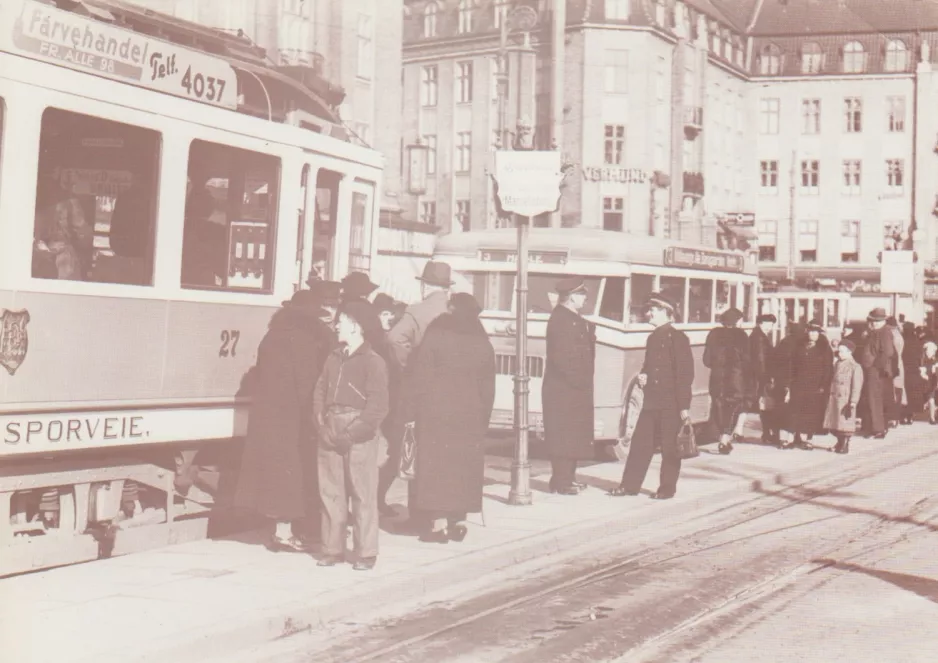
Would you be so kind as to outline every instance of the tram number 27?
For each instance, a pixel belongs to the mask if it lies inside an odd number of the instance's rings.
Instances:
[[[197,72],[193,74],[191,65],[189,66],[182,78],[181,85],[189,94],[194,96],[199,99],[204,98],[209,101],[220,102],[225,89],[226,81],[222,79],[204,75]]]
[[[238,343],[240,339],[240,331],[236,330],[222,330],[220,337],[221,341],[221,346],[219,352],[219,357],[225,358],[229,357],[235,357]]]

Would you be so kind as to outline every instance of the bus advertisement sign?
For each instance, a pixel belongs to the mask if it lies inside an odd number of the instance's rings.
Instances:
[[[722,271],[743,272],[745,265],[744,256],[722,252],[698,249],[692,249],[680,247],[667,247],[665,251],[664,262],[666,266],[700,269],[715,271]]]
[[[223,60],[100,21],[83,17],[34,0],[13,0],[0,2],[0,49],[76,70],[137,85],[168,94],[231,109],[237,109],[237,78],[234,69]]]
[[[558,151],[496,151],[495,156],[495,170],[494,174],[499,202],[503,211],[529,217],[556,210],[559,204],[560,194],[560,186],[565,176],[562,170],[562,157]]]

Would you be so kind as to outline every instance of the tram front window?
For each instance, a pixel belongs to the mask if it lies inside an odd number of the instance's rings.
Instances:
[[[160,133],[134,126],[51,108],[43,113],[41,128],[32,267],[32,275],[36,278],[144,285],[152,284],[157,188],[161,140]]]
[[[280,163],[276,157],[195,139],[190,149],[183,241],[181,282],[184,288],[242,290],[269,292],[272,287],[273,244],[276,230],[274,226]]]

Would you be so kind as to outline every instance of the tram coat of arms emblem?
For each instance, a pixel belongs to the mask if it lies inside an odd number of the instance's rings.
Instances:
[[[10,375],[14,375],[25,359],[28,351],[28,337],[27,326],[30,320],[30,314],[27,310],[12,311],[3,308],[0,317],[0,364],[7,370]]]

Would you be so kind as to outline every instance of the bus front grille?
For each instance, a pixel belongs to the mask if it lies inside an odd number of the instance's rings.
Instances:
[[[506,354],[496,354],[496,362],[497,374],[502,375],[514,375],[517,365],[515,356]],[[543,357],[533,356],[528,356],[526,363],[528,376],[534,378],[543,378],[545,361]]]

